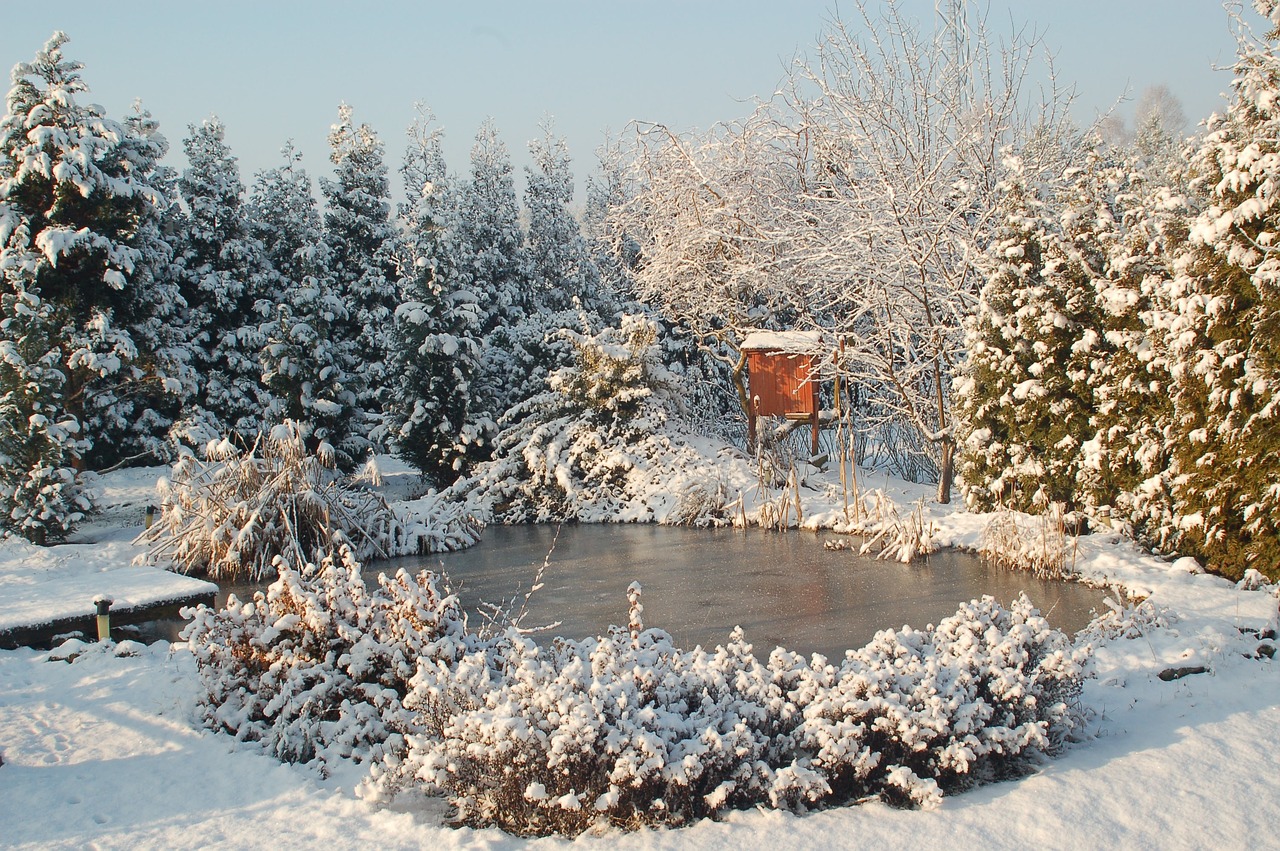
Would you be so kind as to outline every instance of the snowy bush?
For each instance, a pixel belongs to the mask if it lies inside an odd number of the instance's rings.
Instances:
[[[420,542],[376,493],[350,485],[334,472],[332,453],[322,444],[318,453],[308,452],[300,426],[286,422],[260,437],[248,451],[241,451],[226,440],[208,445],[204,464],[187,454],[174,466],[170,480],[161,482],[161,512],[155,524],[140,538],[150,544],[150,557],[170,561],[185,572],[205,572],[213,578],[245,577],[255,580],[274,575],[277,555],[302,564],[329,550],[337,533],[349,542],[356,557],[387,556],[415,550]]]
[[[679,651],[664,632],[640,630],[634,607],[631,630],[614,629],[607,637],[540,646],[514,629],[488,646],[420,666],[404,705],[418,712],[418,732],[406,736],[407,748],[375,766],[375,789],[386,796],[413,785],[444,792],[462,823],[495,826],[519,834],[577,834],[599,823],[622,827],[682,824],[729,809],[761,805],[796,809],[845,803],[876,795],[895,805],[926,806],[973,783],[1018,774],[1030,760],[1060,748],[1076,725],[1083,657],[1022,598],[1008,610],[986,597],[968,604],[936,628],[881,632],[867,649],[850,653],[839,667],[778,649],[762,664],[739,632],[713,651]]]
[[[548,382],[550,389],[509,412],[496,442],[493,462],[479,466],[473,478],[459,482],[454,491],[479,517],[506,522],[545,522],[561,520],[597,520],[683,523],[691,525],[726,524],[731,518],[728,507],[737,496],[726,487],[681,499],[679,484],[716,480],[716,463],[692,447],[676,424],[679,407],[673,378],[660,363],[656,325],[642,316],[623,316],[620,328],[607,328],[595,336],[577,336],[578,364],[557,371]]]
[[[648,824],[680,825],[730,807],[744,807],[766,798],[773,767],[784,761],[791,744],[784,730],[794,726],[796,710],[738,632],[725,647],[687,652],[674,648],[668,635],[656,629],[635,633],[616,628],[606,637],[576,641],[557,639],[545,648],[513,629],[487,649],[470,652],[452,669],[441,663],[422,667],[406,702],[431,729],[429,734],[409,737],[409,751],[379,779],[384,792],[418,782],[445,792],[461,821],[474,825],[497,825],[514,834],[578,834],[600,821],[630,830]]]
[[[830,789],[827,800],[848,801],[875,794],[892,804],[933,806],[942,795],[979,783],[1021,773],[1030,759],[1059,750],[1077,724],[1083,657],[1060,631],[1052,629],[1024,595],[1006,609],[989,596],[966,604],[934,629],[881,631],[867,647],[848,654],[840,669],[813,670],[798,692],[804,719],[795,734],[798,752],[807,755],[801,764],[822,777]]]
[[[367,588],[350,545],[340,544],[318,563],[299,566],[278,559],[279,579],[246,603],[231,597],[222,611],[199,606],[183,635],[195,656],[203,689],[199,702],[200,719],[210,727],[244,740],[258,741],[276,757],[289,762],[378,757],[387,748],[397,748],[412,718],[401,705],[418,664],[455,661],[467,646],[465,619],[457,601],[440,578],[427,571],[411,577],[402,570],[393,579],[381,574],[377,588]]]
[[[1077,636],[1078,641],[1100,642],[1118,639],[1134,639],[1145,636],[1157,630],[1167,629],[1178,617],[1169,610],[1157,607],[1147,598],[1131,598],[1122,592],[1117,592],[1116,598],[1107,597],[1103,600],[1106,610],[1093,619]]]

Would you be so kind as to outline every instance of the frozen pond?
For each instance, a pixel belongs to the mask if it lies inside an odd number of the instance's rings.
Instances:
[[[480,602],[520,601],[555,540],[542,588],[532,596],[525,626],[561,621],[554,634],[577,638],[603,633],[610,624],[627,624],[626,586],[635,579],[643,585],[644,624],[669,631],[681,647],[723,643],[735,625],[741,625],[761,658],[778,644],[799,652],[839,656],[845,649],[864,645],[880,629],[935,624],[968,600],[988,593],[1006,604],[1023,590],[1055,626],[1071,633],[1085,625],[1102,602],[1102,592],[1073,583],[1042,581],[1024,573],[988,568],[974,555],[953,551],[940,552],[909,566],[858,556],[856,551],[827,551],[822,544],[831,534],[748,530],[703,530],[645,525],[563,525],[543,526],[490,526],[477,546],[464,551],[380,563],[380,571],[402,566],[413,570],[443,568],[472,617]]]

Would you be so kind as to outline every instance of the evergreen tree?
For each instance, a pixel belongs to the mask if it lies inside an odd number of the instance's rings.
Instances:
[[[261,242],[252,235],[237,162],[225,140],[225,128],[215,116],[189,128],[191,133],[184,142],[189,164],[178,184],[188,211],[185,246],[180,259],[184,299],[187,306],[187,327],[193,347],[193,359],[201,381],[184,429],[190,442],[199,446],[216,437],[234,433],[247,441],[262,428],[262,412],[267,402],[261,384],[262,321],[266,318],[257,311],[266,306],[268,275]]]
[[[297,422],[306,434],[309,448],[331,447],[338,465],[349,470],[368,453],[368,442],[353,428],[358,396],[358,378],[347,370],[354,361],[353,341],[334,333],[350,319],[330,272],[331,263],[310,181],[300,164],[301,156],[290,143],[283,149],[284,165],[257,174],[251,205],[251,221],[272,269],[272,297],[264,312],[263,381],[271,397],[265,415],[268,425],[288,419]]]
[[[598,273],[594,266],[578,221],[572,213],[573,181],[570,158],[565,140],[554,136],[550,123],[543,125],[543,137],[530,142],[529,147],[534,166],[526,168],[525,206],[528,212],[528,229],[527,238],[532,296],[539,306],[552,313],[580,306],[591,310],[597,306]]]
[[[110,120],[99,107],[81,105],[76,98],[86,90],[79,63],[63,59],[64,34],[57,32],[31,62],[14,66],[6,113],[0,124],[0,200],[4,224],[0,231],[9,305],[36,304],[52,350],[60,354],[62,422],[78,425],[59,429],[60,435],[76,434],[81,450],[63,455],[93,466],[116,462],[135,450],[156,451],[167,416],[154,408],[157,401],[182,388],[184,376],[181,340],[175,336],[176,295],[170,268],[170,217],[172,206],[170,174],[158,164],[168,147],[149,114],[139,110],[123,123]]]
[[[78,419],[67,412],[64,393],[66,382],[64,360],[58,338],[62,321],[53,305],[40,299],[29,287],[36,264],[29,250],[29,232],[19,223],[9,235],[3,256],[4,287],[0,295],[0,400],[0,528],[22,535],[39,545],[62,539],[92,505],[76,470],[86,446]],[[7,224],[4,205],[0,203],[0,220]]]
[[[418,467],[436,486],[445,487],[466,470],[469,462],[483,456],[485,434],[470,417],[472,384],[478,372],[482,345],[478,335],[477,302],[462,276],[463,259],[458,240],[458,199],[442,158],[439,130],[429,127],[430,117],[425,115],[410,128],[410,142],[403,170],[409,200],[399,211],[406,230],[400,258],[400,287],[406,299],[395,314],[396,349],[394,363],[398,383],[389,414],[390,440],[399,456]]]
[[[1277,31],[1273,30],[1262,44],[1244,39],[1234,68],[1233,95],[1226,114],[1210,119],[1207,135],[1190,161],[1193,184],[1205,198],[1205,209],[1193,222],[1174,284],[1178,314],[1172,333],[1175,416],[1175,496],[1183,534],[1182,548],[1204,557],[1215,570],[1235,578],[1251,567],[1280,579],[1280,454],[1280,304],[1280,208],[1275,188],[1280,182],[1280,62],[1275,51]],[[1257,0],[1258,10],[1280,25],[1280,12],[1273,0]]]
[[[459,240],[464,259],[463,279],[477,300],[480,335],[484,342],[481,372],[473,388],[473,421],[481,431],[493,431],[498,417],[541,388],[529,380],[536,367],[536,355],[526,350],[519,327],[532,308],[528,257],[524,249],[510,157],[491,120],[481,126],[471,153],[471,174],[460,199]]]
[[[1171,462],[1168,435],[1173,416],[1168,355],[1168,331],[1171,321],[1172,248],[1185,241],[1186,221],[1191,217],[1186,197],[1179,189],[1178,169],[1163,176],[1139,160],[1096,170],[1095,179],[1106,184],[1120,227],[1106,242],[1106,274],[1095,281],[1096,308],[1106,341],[1105,356],[1092,360],[1089,383],[1093,397],[1092,437],[1083,448],[1085,454],[1080,496],[1093,514],[1109,515],[1111,522],[1154,548],[1167,549],[1176,538],[1169,472]]]
[[[154,194],[147,197],[138,214],[130,245],[136,253],[128,284],[135,302],[140,306],[127,326],[139,354],[113,392],[101,392],[100,386],[91,387],[86,399],[86,432],[94,438],[86,460],[95,469],[142,460],[172,460],[175,450],[172,429],[187,399],[195,392],[196,378],[190,345],[182,319],[184,305],[176,262],[177,248],[185,239],[185,217],[178,200],[176,171],[160,162],[169,147],[150,113],[137,104],[125,120],[126,135],[120,144],[125,173],[145,177]]]
[[[618,144],[607,142],[596,150],[598,163],[597,172],[587,177],[582,229],[599,282],[601,296],[608,306],[600,312],[612,315],[620,311],[637,309],[629,273],[639,257],[639,246],[633,238],[618,231],[611,219],[611,213],[622,207],[627,198],[623,157]]]
[[[329,252],[331,273],[348,316],[333,329],[338,336],[356,341],[355,360],[347,370],[363,378],[357,396],[357,426],[363,436],[379,433],[384,409],[390,402],[389,388],[392,381],[388,365],[393,345],[393,314],[401,300],[396,288],[396,236],[390,221],[389,191],[383,144],[368,124],[353,125],[351,108],[343,103],[329,137],[336,179],[319,181],[325,198],[324,235]]]
[[[1053,199],[1041,196],[1017,158],[1011,158],[1003,196],[1004,224],[989,251],[989,265],[976,316],[967,329],[968,362],[956,389],[956,417],[960,427],[960,468],[967,504],[982,511],[1002,504],[1023,510],[1041,509],[1054,501],[1078,509],[1077,481],[1081,464],[1080,440],[1090,432],[1089,361],[1105,356],[1095,314],[1093,281],[1103,264],[1095,234],[1101,214],[1086,190],[1079,171],[1065,175],[1074,196],[1063,222],[1053,216]]]

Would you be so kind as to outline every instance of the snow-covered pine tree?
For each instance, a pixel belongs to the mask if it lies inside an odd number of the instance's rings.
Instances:
[[[479,370],[481,347],[476,300],[462,275],[463,259],[458,241],[458,199],[443,158],[439,129],[430,126],[431,116],[424,112],[409,130],[409,144],[402,170],[409,200],[399,209],[405,232],[399,260],[399,287],[406,298],[395,314],[395,388],[388,413],[389,440],[398,455],[416,466],[439,488],[448,485],[467,469],[468,463],[484,454],[486,435],[470,417],[472,383]]]
[[[348,320],[347,309],[329,272],[330,261],[310,180],[300,163],[301,156],[289,142],[283,150],[284,165],[257,174],[251,201],[253,232],[262,243],[273,271],[274,293],[264,308],[263,380],[271,399],[264,418],[269,425],[292,419],[304,428],[309,450],[326,443],[334,450],[339,467],[349,470],[368,453],[368,443],[354,427],[359,377],[348,371],[355,358],[352,350],[357,341],[336,336],[332,330]]]
[[[79,421],[66,411],[64,360],[60,344],[61,319],[54,307],[29,288],[36,265],[33,254],[27,251],[30,235],[21,223],[10,231],[3,255],[3,288],[0,298],[0,529],[18,534],[40,545],[62,539],[92,505],[76,470],[86,446]],[[4,204],[0,203],[0,224],[11,224]]]
[[[525,207],[528,212],[527,244],[530,263],[532,297],[541,307],[552,312],[573,308],[576,301],[587,309],[594,309],[599,280],[579,224],[571,209],[574,189],[570,157],[565,139],[554,135],[553,125],[548,121],[542,124],[543,136],[528,143],[533,165],[526,167]]]
[[[533,165],[526,167],[525,207],[528,214],[527,251],[530,273],[530,306],[512,337],[529,357],[528,394],[540,390],[553,372],[574,363],[578,354],[564,329],[580,328],[599,329],[613,321],[614,304],[601,290],[599,273],[594,264],[579,223],[571,208],[574,190],[571,163],[565,139],[556,136],[549,119],[541,125],[543,136],[528,143]]]
[[[1214,570],[1237,579],[1250,567],[1280,579],[1280,459],[1280,253],[1280,193],[1280,60],[1275,51],[1280,32],[1280,5],[1273,0],[1255,0],[1255,7],[1276,26],[1261,42],[1242,34],[1227,114],[1211,117],[1203,142],[1192,156],[1190,167],[1194,187],[1205,197],[1205,208],[1192,224],[1175,282],[1178,316],[1173,331],[1175,498],[1183,535],[1180,549],[1202,556]]]
[[[629,273],[637,260],[640,250],[638,243],[628,235],[620,232],[611,224],[610,213],[623,205],[626,199],[626,181],[623,155],[617,142],[608,141],[597,149],[597,172],[587,176],[582,231],[600,282],[602,298],[610,300],[608,314],[613,315],[623,308],[622,303],[626,302],[626,310],[635,310],[632,284]]]
[[[1004,222],[987,254],[989,263],[977,313],[965,333],[969,357],[956,390],[956,411],[962,452],[959,466],[967,504],[982,511],[1001,505],[1036,511],[1055,501],[1077,509],[1077,479],[1081,462],[1080,443],[1089,436],[1090,399],[1088,361],[1102,356],[1103,341],[1094,314],[1093,279],[1100,274],[1104,262],[1094,230],[1108,223],[1088,189],[1087,169],[1077,169],[1063,176],[1071,193],[1061,220],[1025,171],[1019,157],[1008,157],[1003,190]]]
[[[152,402],[180,386],[181,353],[172,334],[175,308],[165,221],[171,202],[166,173],[158,164],[167,147],[150,116],[140,111],[123,123],[109,119],[99,106],[79,104],[77,97],[88,89],[81,77],[82,64],[62,57],[66,34],[56,32],[32,62],[15,65],[5,118],[0,122],[0,202],[5,208],[0,238],[6,268],[22,267],[23,289],[49,308],[50,340],[61,356],[62,396],[68,419],[78,421],[85,444],[83,461],[91,466],[113,463],[140,446],[155,448],[154,429],[164,426],[164,416],[152,409]],[[15,242],[11,238],[20,227],[28,236]]]
[[[325,200],[324,237],[330,254],[330,268],[339,296],[347,308],[347,318],[338,322],[333,333],[356,341],[356,360],[348,370],[363,377],[357,393],[356,427],[364,438],[384,433],[381,424],[393,381],[388,365],[393,345],[393,315],[401,300],[396,287],[396,234],[390,220],[389,190],[383,143],[368,124],[353,125],[351,107],[344,103],[339,106],[339,119],[329,132],[330,158],[335,167],[335,180],[321,178],[320,185]]]
[[[460,197],[460,246],[465,259],[464,276],[479,305],[479,331],[484,343],[483,366],[474,386],[472,409],[475,423],[489,428],[509,409],[543,388],[529,378],[536,370],[535,355],[525,350],[522,323],[532,308],[529,262],[525,250],[509,154],[491,119],[485,121],[478,132],[471,153],[471,174]]]
[[[179,263],[194,361],[200,384],[181,429],[190,444],[201,447],[209,441],[232,433],[248,440],[262,428],[262,413],[266,403],[262,379],[261,353],[264,345],[261,329],[269,282],[262,242],[252,235],[237,161],[226,142],[224,124],[215,116],[189,128],[190,134],[184,143],[189,164],[178,184],[188,212],[186,237]]]
[[[1169,474],[1170,463],[1169,428],[1173,418],[1167,350],[1171,313],[1172,248],[1185,242],[1186,222],[1192,218],[1181,177],[1186,167],[1159,168],[1152,162],[1131,156],[1111,169],[1099,169],[1094,178],[1106,185],[1120,226],[1114,237],[1107,240],[1106,275],[1095,280],[1095,304],[1103,330],[1106,356],[1091,361],[1089,383],[1093,396],[1092,438],[1084,444],[1084,462],[1080,484],[1082,499],[1093,515],[1110,515],[1111,522],[1151,546],[1166,550],[1175,537]]]
[[[122,392],[107,394],[92,392],[87,402],[86,433],[96,436],[87,462],[97,470],[111,464],[172,460],[176,449],[173,425],[198,384],[190,344],[182,318],[184,307],[176,256],[185,239],[185,216],[179,200],[176,170],[160,162],[169,148],[152,115],[138,103],[124,121],[127,134],[121,145],[123,173],[144,176],[155,193],[138,215],[133,247],[138,252],[129,283],[137,302],[143,307],[128,329],[141,355],[130,370],[130,380]]]

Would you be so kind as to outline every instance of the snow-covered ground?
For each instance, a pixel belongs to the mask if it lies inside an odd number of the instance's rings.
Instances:
[[[876,803],[804,815],[750,811],[679,830],[584,836],[576,844],[614,848],[862,847],[1051,848],[1279,848],[1274,815],[1280,808],[1273,758],[1280,743],[1280,678],[1270,658],[1254,658],[1261,641],[1254,632],[1274,626],[1277,601],[1271,590],[1252,590],[1145,555],[1119,538],[1094,536],[1080,540],[1075,566],[1084,574],[1149,598],[1129,636],[1099,642],[1083,699],[1092,712],[1091,737],[1022,780],[991,785],[949,799],[936,811],[900,811]],[[437,802],[378,809],[354,795],[363,769],[345,765],[326,778],[307,768],[280,764],[255,749],[198,727],[192,719],[198,685],[193,659],[182,645],[85,645],[73,641],[50,653],[23,649],[0,654],[0,846],[21,848],[278,847],[518,847],[527,843],[499,832],[446,828]],[[32,586],[37,573],[47,581],[129,568],[138,551],[131,543],[141,512],[118,507],[80,539],[96,541],[39,550],[17,542],[0,543],[0,617],[5,617],[16,588]],[[976,545],[987,518],[927,506],[938,544]],[[107,476],[103,495],[115,506],[144,504],[150,472]],[[831,478],[815,475],[804,495],[806,521],[833,514]],[[878,477],[905,512],[925,491]],[[1161,671],[1198,666],[1208,671],[1165,682]],[[568,846],[568,840],[549,839],[528,843],[545,847]]]
[[[156,481],[165,468],[145,468],[119,471],[100,480],[97,487],[103,510],[77,529],[69,543],[54,547],[36,547],[19,538],[0,540],[0,633],[23,627],[36,627],[94,614],[94,597],[111,597],[115,611],[184,600],[217,590],[211,583],[166,571],[157,567],[132,563],[140,551],[131,541],[142,529],[147,505],[154,503]]]

